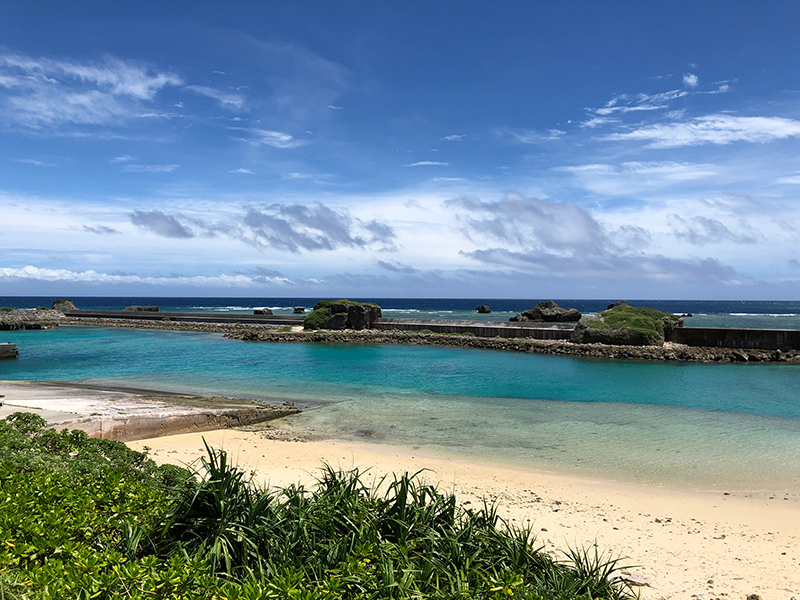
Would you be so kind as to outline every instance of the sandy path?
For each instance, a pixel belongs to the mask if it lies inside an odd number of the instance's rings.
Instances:
[[[532,523],[540,543],[551,553],[570,547],[589,547],[596,542],[599,548],[626,557],[625,564],[643,566],[629,570],[646,580],[651,587],[642,589],[643,598],[742,598],[755,593],[765,600],[800,598],[800,501],[794,496],[761,497],[688,492],[570,477],[480,463],[425,456],[416,450],[372,444],[329,440],[304,442],[267,439],[262,433],[231,430],[220,430],[198,434],[180,435],[128,443],[133,449],[147,449],[155,461],[182,464],[191,463],[203,454],[202,436],[214,447],[222,447],[259,482],[279,486],[298,482],[313,483],[313,473],[323,461],[339,468],[368,467],[375,477],[387,473],[428,469],[424,477],[446,490],[454,490],[463,504],[480,502],[483,496],[497,502],[502,516],[516,523]]]

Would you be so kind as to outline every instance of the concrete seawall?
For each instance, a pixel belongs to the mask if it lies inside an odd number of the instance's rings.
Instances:
[[[193,322],[206,323],[238,323],[286,325],[302,325],[304,317],[303,315],[270,315],[195,313],[160,312],[134,311],[107,311],[80,310],[66,312],[65,317],[115,319],[138,321],[146,320],[157,321]]]
[[[568,340],[574,327],[574,323],[538,323],[534,324],[474,321],[417,320],[407,319],[380,319],[372,325],[374,329],[383,330],[417,331],[428,330],[435,333],[470,334],[479,337],[491,337],[512,338],[523,337],[544,340]]]
[[[725,348],[776,350],[786,351],[795,350],[800,350],[800,330],[738,329],[685,327],[674,329],[668,341],[694,346]]]

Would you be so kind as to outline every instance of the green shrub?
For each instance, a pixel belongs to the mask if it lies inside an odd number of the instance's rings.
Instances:
[[[0,307],[0,312],[13,312],[11,311],[15,310],[10,307],[2,307],[1,309]]]
[[[303,600],[434,598],[559,600],[624,599],[635,597],[617,570],[617,562],[587,551],[574,551],[561,563],[537,548],[530,528],[503,523],[492,505],[463,510],[453,495],[444,493],[406,473],[368,486],[359,470],[343,472],[325,466],[313,490],[294,485],[281,490],[261,490],[229,461],[226,453],[206,446],[206,456],[194,477],[179,467],[161,467],[118,442],[94,440],[81,431],[48,431],[39,416],[18,413],[0,422],[0,598],[55,600],[60,598],[215,599],[297,598]]]
[[[285,326],[276,330],[276,332],[281,333],[286,333],[291,332],[292,328],[291,326]]]

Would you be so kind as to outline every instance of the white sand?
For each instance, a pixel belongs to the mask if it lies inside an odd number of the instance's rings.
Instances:
[[[650,588],[642,588],[643,598],[743,598],[754,593],[766,600],[800,598],[800,504],[796,498],[729,496],[719,493],[695,493],[572,477],[481,463],[445,459],[423,455],[419,451],[375,444],[334,441],[292,442],[271,440],[256,432],[221,430],[211,432],[166,437],[129,443],[134,449],[146,449],[156,461],[187,465],[203,455],[203,437],[214,447],[223,448],[260,483],[281,486],[292,483],[312,483],[314,472],[323,461],[340,468],[368,467],[371,475],[426,469],[425,479],[457,494],[460,502],[475,505],[484,497],[497,502],[502,517],[516,523],[533,523],[539,543],[553,553],[571,547],[589,547],[596,542],[598,548],[626,558],[622,563],[642,566],[629,570],[650,582]]]

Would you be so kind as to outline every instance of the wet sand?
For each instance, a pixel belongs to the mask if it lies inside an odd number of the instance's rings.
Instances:
[[[51,426],[58,428],[80,429],[92,436],[124,441],[190,432],[204,431],[237,425],[245,425],[262,422],[299,411],[288,403],[282,405],[256,404],[251,400],[212,396],[181,394],[137,388],[54,382],[0,381],[0,394],[5,396],[3,405],[0,409],[0,418],[22,411],[38,414]]]

